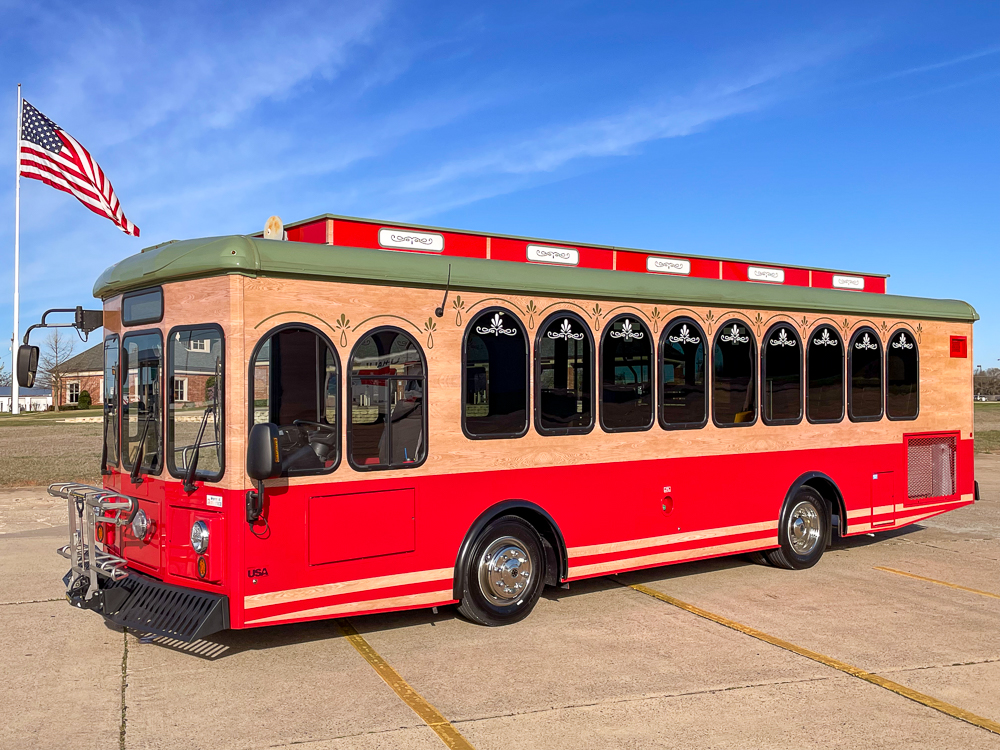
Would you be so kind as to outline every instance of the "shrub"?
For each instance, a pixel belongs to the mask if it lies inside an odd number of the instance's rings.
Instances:
[[[77,405],[79,409],[89,409],[92,404],[92,400],[88,390],[82,390],[78,397],[78,403]]]

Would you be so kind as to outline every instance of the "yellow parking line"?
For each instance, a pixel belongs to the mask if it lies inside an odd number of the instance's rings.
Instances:
[[[880,566],[874,566],[875,570],[887,572],[915,579],[940,585],[959,590],[984,596],[993,598],[1000,599],[1000,594],[980,590],[960,585],[934,579],[902,571]]]
[[[346,620],[337,620],[337,625],[350,643],[373,668],[383,680],[410,709],[434,731],[445,745],[453,750],[476,750],[440,712],[409,685]]]
[[[621,584],[654,598],[767,643],[807,658],[857,678],[886,689],[911,700],[996,734],[1000,734],[1000,723],[977,715],[914,690],[895,682],[840,661],[780,639],[758,630],[702,609],[640,584],[631,584],[615,579]]]

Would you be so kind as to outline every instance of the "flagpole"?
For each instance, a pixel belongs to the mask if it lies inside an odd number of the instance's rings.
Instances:
[[[19,221],[20,199],[20,144],[22,111],[21,94],[21,83],[17,84],[17,128],[15,140],[16,150],[15,225],[14,252],[14,288],[13,311],[12,370],[12,414],[16,415],[20,413],[19,402],[19,385],[17,375],[17,352],[19,341]]]

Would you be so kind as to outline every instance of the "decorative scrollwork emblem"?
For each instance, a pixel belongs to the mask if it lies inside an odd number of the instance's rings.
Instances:
[[[691,344],[696,344],[700,343],[700,337],[690,335],[690,330],[686,324],[682,324],[680,331],[678,336],[668,336],[670,343]]]
[[[868,333],[864,333],[861,341],[855,342],[855,348],[861,350],[877,350],[878,346],[876,343],[872,342]]]
[[[779,347],[789,346],[793,347],[798,344],[794,338],[789,338],[787,330],[786,328],[779,329],[777,340],[773,338],[769,341],[771,346],[781,346]]]
[[[905,333],[901,332],[899,335],[898,340],[892,343],[892,347],[898,349],[913,349],[913,343],[908,341]]]
[[[477,333],[484,335],[491,334],[495,336],[503,335],[508,336],[514,336],[517,332],[516,328],[503,328],[504,322],[501,314],[496,312],[490,322],[489,327],[477,326],[476,329]]]
[[[812,340],[814,344],[820,346],[835,346],[839,344],[838,340],[830,337],[830,330],[827,328],[822,329],[820,338]]]
[[[571,325],[568,319],[564,319],[558,332],[548,331],[547,336],[552,339],[577,340],[582,340],[586,335],[582,333],[573,333]]]
[[[739,336],[739,327],[737,324],[733,324],[728,335],[724,334],[720,337],[723,342],[735,344],[749,342],[749,336]]]
[[[626,318],[623,322],[621,331],[611,331],[609,335],[613,338],[625,339],[626,341],[639,340],[644,337],[644,332],[633,330],[632,325],[630,320]]]

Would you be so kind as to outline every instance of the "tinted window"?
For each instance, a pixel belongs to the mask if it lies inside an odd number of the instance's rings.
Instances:
[[[882,413],[882,353],[880,341],[874,330],[863,328],[854,334],[851,340],[849,359],[850,378],[848,400],[851,419],[857,421],[879,420]]]
[[[287,327],[270,334],[259,346],[251,363],[252,379],[251,399],[253,424],[270,422],[278,426],[282,460],[282,476],[292,476],[323,473],[334,470],[339,461],[339,433],[338,426],[339,370],[338,361],[330,343],[315,331],[304,327]]]
[[[159,322],[163,315],[163,294],[161,288],[141,292],[126,294],[123,299],[122,308],[122,320],[125,325],[133,325]]]
[[[159,332],[125,336],[122,348],[122,418],[124,434],[123,461],[126,469],[132,469],[142,446],[141,473],[159,474],[162,468],[162,445],[161,402],[163,371],[162,341]]]
[[[394,329],[382,329],[370,333],[355,347],[351,362],[351,410],[349,418],[349,454],[352,465],[360,469],[395,468],[410,467],[422,463],[426,455],[425,371],[422,354],[418,346],[406,334]]]
[[[118,336],[113,336],[106,337],[104,351],[103,399],[104,411],[104,431],[106,465],[118,465],[118,383],[119,361],[119,341]]]
[[[815,330],[809,340],[807,360],[807,415],[809,420],[815,422],[833,422],[842,420],[844,411],[844,350],[841,338],[834,327],[824,326]]]
[[[666,429],[703,426],[707,420],[706,397],[706,344],[703,332],[693,321],[682,319],[667,327],[661,342],[661,422]]]
[[[798,337],[791,325],[779,325],[772,328],[764,338],[762,366],[763,370],[763,382],[762,405],[764,421],[770,424],[788,424],[800,421],[802,414],[802,348]]]
[[[492,309],[484,312],[471,322],[465,344],[465,394],[463,418],[466,432],[472,436],[481,437],[521,436],[526,432],[528,421],[528,343],[521,322],[506,310]]]
[[[631,316],[623,316],[614,320],[605,330],[601,346],[601,425],[607,431],[637,430],[649,428],[653,421],[652,371],[653,367],[653,344],[649,331],[641,321]]]
[[[203,329],[174,331],[169,336],[169,383],[167,421],[167,464],[172,475],[185,477],[192,462],[196,462],[196,477],[205,480],[216,480],[222,477],[224,436],[222,429],[223,415],[222,401],[224,392],[223,373],[223,347],[222,334],[219,329],[207,327]]]
[[[886,353],[887,361],[886,384],[886,415],[894,419],[912,419],[917,416],[919,403],[919,359],[917,345],[908,331],[899,331],[891,337]]]
[[[756,420],[755,378],[756,374],[756,349],[753,334],[743,323],[731,319],[716,334],[713,352],[713,419],[719,426],[751,424]]]
[[[541,327],[536,352],[536,367],[538,427],[541,432],[552,434],[590,431],[593,425],[593,366],[592,339],[585,323],[572,314],[560,313],[548,319]]]

